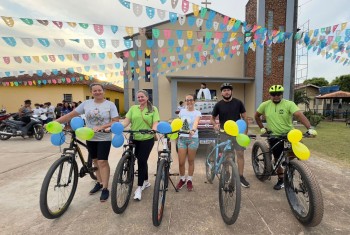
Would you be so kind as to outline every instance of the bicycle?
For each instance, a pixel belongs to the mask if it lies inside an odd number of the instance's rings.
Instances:
[[[157,170],[154,189],[152,208],[152,220],[154,226],[160,226],[163,216],[164,208],[166,197],[166,193],[168,190],[168,186],[169,180],[177,193],[179,191],[174,184],[170,176],[178,176],[179,174],[170,173],[170,168],[173,161],[171,154],[171,148],[170,135],[175,133],[182,134],[188,134],[188,131],[176,131],[168,133],[160,133],[164,136],[160,140],[162,144],[162,150],[158,151]]]
[[[220,137],[220,133],[216,133],[216,137],[213,142],[210,143],[207,149],[207,155],[205,164],[206,166],[206,177],[208,182],[212,183],[216,175],[219,179],[219,200],[220,212],[223,219],[226,224],[231,225],[237,220],[240,210],[241,198],[241,194],[240,179],[238,170],[237,166],[235,162],[235,156],[234,152],[232,148],[232,141],[229,139],[223,142],[219,143]],[[221,157],[219,154],[219,148],[223,146],[223,151]],[[249,135],[250,138],[254,138],[254,135]],[[227,208],[230,204],[232,208]]]
[[[63,133],[72,135],[68,148],[64,148],[61,157],[52,164],[47,173],[42,184],[40,194],[40,208],[42,215],[48,219],[54,219],[59,217],[65,213],[73,199],[77,188],[78,180],[78,175],[81,179],[88,173],[93,180],[97,179],[95,172],[98,168],[92,166],[92,160],[89,155],[86,163],[79,145],[80,145],[86,148],[86,144],[77,139],[74,130],[64,130]],[[82,165],[78,174],[78,165],[76,159],[77,156],[80,160]],[[51,194],[49,190],[54,190]],[[55,197],[52,200],[51,197]]]
[[[278,138],[279,140],[273,147],[267,142],[263,141],[256,141],[253,146],[252,151],[252,164],[255,175],[261,181],[265,181],[273,176],[278,175],[277,170],[280,166],[284,166],[284,179],[285,191],[288,202],[295,217],[303,224],[311,227],[316,226],[322,221],[324,209],[322,194],[319,186],[315,177],[305,163],[299,161],[293,153],[291,144],[288,140],[287,135],[277,136],[272,136],[270,131],[260,136],[267,138],[268,142],[270,138]],[[271,157],[273,149],[281,142],[285,143],[283,151],[276,161],[273,164]],[[303,134],[304,137],[310,137],[309,135]]]
[[[124,150],[121,158],[119,161],[114,174],[111,189],[111,203],[113,211],[117,214],[120,214],[124,212],[128,205],[133,187],[135,171],[134,172],[136,158],[135,153],[135,145],[133,142],[135,133],[148,134],[153,134],[156,132],[153,130],[148,130],[139,130],[138,131],[126,130],[122,131],[125,133],[130,134],[128,139],[127,144],[123,145]]]

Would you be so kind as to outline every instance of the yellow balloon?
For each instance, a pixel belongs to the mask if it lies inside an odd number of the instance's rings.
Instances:
[[[49,133],[53,134],[57,134],[61,132],[62,132],[63,127],[62,126],[59,122],[55,121],[52,121],[47,124],[46,125],[46,129]]]
[[[244,134],[238,134],[236,138],[237,143],[241,146],[243,147],[247,147],[250,143],[250,139],[249,136],[248,136]]]
[[[301,160],[308,160],[310,156],[310,152],[308,148],[303,144],[299,142],[295,143],[292,143],[292,149],[295,155]]]
[[[89,140],[93,138],[94,136],[94,132],[91,128],[85,127],[80,127],[82,128],[78,128],[75,132],[77,137],[84,140]]]
[[[294,129],[290,131],[289,132],[287,136],[288,140],[292,143],[296,143],[300,141],[301,140],[303,135],[301,131],[297,129]]]
[[[239,130],[238,126],[235,121],[231,120],[227,120],[229,121],[226,121],[224,125],[224,129],[227,134],[231,136],[237,136],[239,134]]]
[[[183,125],[183,123],[181,119],[177,118],[173,120],[171,124],[172,130],[173,132],[178,131],[180,130]]]
[[[174,134],[170,134],[169,137],[170,139],[174,140],[178,138],[178,133],[172,133]]]

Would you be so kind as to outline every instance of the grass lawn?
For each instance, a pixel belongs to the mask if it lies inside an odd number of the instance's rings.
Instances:
[[[323,121],[317,125],[316,129],[318,134],[317,138],[304,138],[303,143],[310,149],[311,153],[311,158],[313,153],[321,157],[334,161],[343,165],[350,166],[350,127],[345,125],[345,122],[333,122]],[[305,126],[300,126],[302,127],[298,127],[302,132],[306,131]],[[251,131],[256,133],[256,130]]]

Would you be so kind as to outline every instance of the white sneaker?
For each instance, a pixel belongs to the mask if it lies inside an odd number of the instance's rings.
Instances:
[[[142,188],[142,191],[147,188],[151,186],[150,182],[148,181],[144,181]]]
[[[139,200],[140,202],[142,195],[142,187],[137,187],[136,192],[135,190],[134,198],[135,200]]]

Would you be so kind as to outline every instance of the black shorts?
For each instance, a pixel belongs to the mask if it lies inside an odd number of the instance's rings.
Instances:
[[[104,160],[108,160],[110,150],[111,146],[111,141],[86,141],[87,145],[88,152],[92,159]]]

